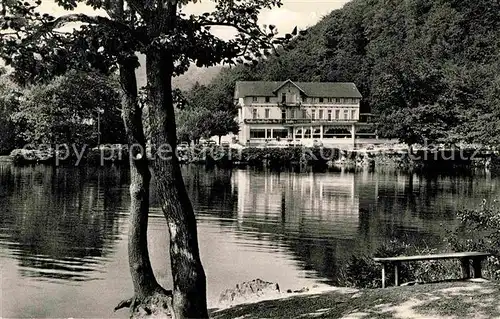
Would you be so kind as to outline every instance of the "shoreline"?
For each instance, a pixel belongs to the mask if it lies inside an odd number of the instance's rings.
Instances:
[[[500,310],[497,306],[496,297],[500,292],[500,284],[482,279],[484,280],[470,279],[472,280],[432,283],[402,287],[393,287],[381,289],[361,289],[343,293],[334,290],[320,293],[313,293],[296,295],[289,298],[274,299],[239,305],[224,309],[210,310],[210,317],[214,319],[257,318],[338,318],[350,319],[371,318],[454,318],[500,318]]]
[[[225,303],[217,302],[213,304],[209,303],[209,308],[212,313],[216,313],[236,307],[249,305],[262,302],[275,301],[280,301],[291,298],[300,297],[304,297],[314,295],[331,293],[335,293],[344,295],[357,293],[360,289],[355,288],[330,286],[323,284],[319,285],[316,285],[311,288],[307,288],[307,290],[302,292],[289,292],[285,291],[277,293],[265,293],[259,296],[253,295],[248,296],[245,300],[242,300],[231,303]],[[306,289],[305,287],[301,289]]]

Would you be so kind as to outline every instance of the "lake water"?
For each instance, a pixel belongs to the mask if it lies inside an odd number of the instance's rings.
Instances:
[[[445,229],[453,229],[455,212],[463,207],[475,208],[483,199],[498,198],[500,194],[500,179],[488,175],[420,176],[391,171],[310,173],[276,173],[248,170],[212,170],[192,166],[183,168],[186,183],[197,214],[201,256],[207,275],[209,304],[215,304],[221,291],[240,282],[258,278],[279,283],[282,288],[299,289],[305,286],[334,283],[341,265],[353,255],[370,254],[381,244],[394,238],[436,247],[441,245]],[[112,309],[121,300],[131,296],[132,288],[127,262],[127,245],[128,173],[126,169],[114,168],[73,169],[39,166],[21,168],[0,162],[0,317],[127,317],[127,310],[113,314]],[[158,280],[168,288],[170,284],[167,232],[165,222],[153,191],[149,238],[151,258]]]

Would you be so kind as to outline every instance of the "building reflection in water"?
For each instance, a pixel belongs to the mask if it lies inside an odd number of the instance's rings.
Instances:
[[[232,180],[237,194],[237,223],[241,231],[240,236],[261,238],[275,242],[279,246],[290,251],[303,268],[312,271],[331,282],[335,282],[339,277],[341,269],[353,255],[371,255],[380,245],[394,239],[411,243],[428,245],[432,247],[440,244],[445,231],[443,225],[454,226],[454,214],[461,205],[473,204],[470,199],[460,200],[460,194],[468,191],[468,177],[440,177],[438,182],[422,176],[409,175],[392,171],[375,173],[367,171],[354,174],[343,171],[336,173],[272,173],[240,170],[233,172]]]
[[[334,282],[338,277],[340,269],[352,255],[372,254],[381,244],[395,238],[411,243],[422,243],[432,246],[439,245],[446,227],[454,224],[455,211],[463,207],[475,207],[484,199],[499,194],[498,180],[469,176],[420,176],[391,171],[364,172],[296,173],[291,172],[273,173],[264,171],[242,170],[204,169],[197,166],[186,166],[183,170],[187,188],[200,223],[204,224],[200,231],[216,225],[217,231],[236,237],[237,242],[226,243],[270,251],[278,249],[314,278],[323,278]],[[38,166],[22,168],[0,165],[0,244],[0,254],[8,254],[7,259],[16,261],[20,266],[14,269],[25,277],[53,280],[82,281],[99,278],[101,268],[118,243],[126,240],[126,221],[129,199],[127,170],[115,168],[79,170]],[[153,188],[152,201],[155,217],[150,221],[155,224],[150,233],[156,236],[164,236],[164,220]],[[231,236],[214,236],[209,240],[227,240]],[[165,265],[162,258],[158,264]],[[123,268],[126,275],[126,261]]]
[[[321,237],[326,233],[338,238],[346,239],[356,236],[359,220],[359,200],[355,192],[355,174],[340,174],[334,177],[326,174],[311,174],[282,173],[278,174],[268,173],[254,173],[246,171],[238,171],[233,174],[233,183],[237,185],[238,193],[238,223],[254,221],[256,223],[270,221],[280,225],[280,229],[289,232],[305,233],[310,237]]]

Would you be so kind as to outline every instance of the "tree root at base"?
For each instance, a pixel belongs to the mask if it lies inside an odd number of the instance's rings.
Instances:
[[[114,308],[114,311],[124,308],[129,308],[130,312],[130,318],[172,318],[173,309],[172,308],[172,291],[163,291],[161,292],[155,292],[153,295],[141,298],[136,296],[122,301]]]

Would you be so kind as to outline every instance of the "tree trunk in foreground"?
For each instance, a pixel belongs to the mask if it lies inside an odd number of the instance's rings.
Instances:
[[[131,199],[130,208],[129,231],[129,242],[128,246],[129,254],[129,263],[136,295],[140,297],[146,296],[154,292],[158,285],[153,273],[149,258],[147,243],[147,233],[149,206],[149,186],[151,178],[148,166],[148,161],[145,155],[145,149],[146,145],[142,122],[142,112],[137,102],[137,89],[135,80],[135,69],[124,66],[120,66],[120,78],[124,91],[122,105],[122,115],[127,135],[129,145],[130,165],[130,193]]]
[[[154,275],[149,257],[147,239],[150,185],[151,176],[148,165],[148,160],[146,154],[146,141],[142,121],[142,111],[138,104],[135,68],[133,63],[127,63],[120,66],[120,81],[122,88],[122,115],[129,144],[130,170],[130,205],[128,247],[129,264],[134,290],[134,297],[121,303],[115,310],[124,307],[130,307],[131,317],[140,316],[139,311],[147,314],[167,312],[169,300],[167,296],[171,294],[159,285]]]
[[[121,93],[122,117],[129,147],[130,181],[130,202],[128,248],[129,266],[134,288],[134,295],[131,299],[123,301],[116,307],[115,311],[123,307],[129,307],[131,317],[140,317],[151,314],[161,314],[172,313],[168,310],[171,300],[171,294],[159,285],[154,275],[149,256],[147,239],[150,187],[151,176],[148,165],[148,159],[146,155],[146,141],[142,119],[142,110],[139,104],[137,82],[135,71],[138,60],[134,53],[130,53],[129,56],[123,58],[119,65],[119,78],[121,86]],[[112,18],[118,21],[124,21],[124,0],[113,0],[106,3],[107,12]]]
[[[173,279],[173,307],[175,318],[208,318],[206,295],[206,278],[199,254],[196,221],[192,205],[187,193],[181,172],[179,162],[174,152],[177,143],[175,116],[172,95],[172,87],[173,61],[172,57],[167,51],[159,49],[152,49],[146,54],[147,76],[149,91],[149,123],[151,127],[151,140],[154,156],[150,163],[154,174],[158,193],[162,202],[162,208],[167,221],[170,237],[170,251]],[[166,147],[171,147],[171,153],[161,152]]]

